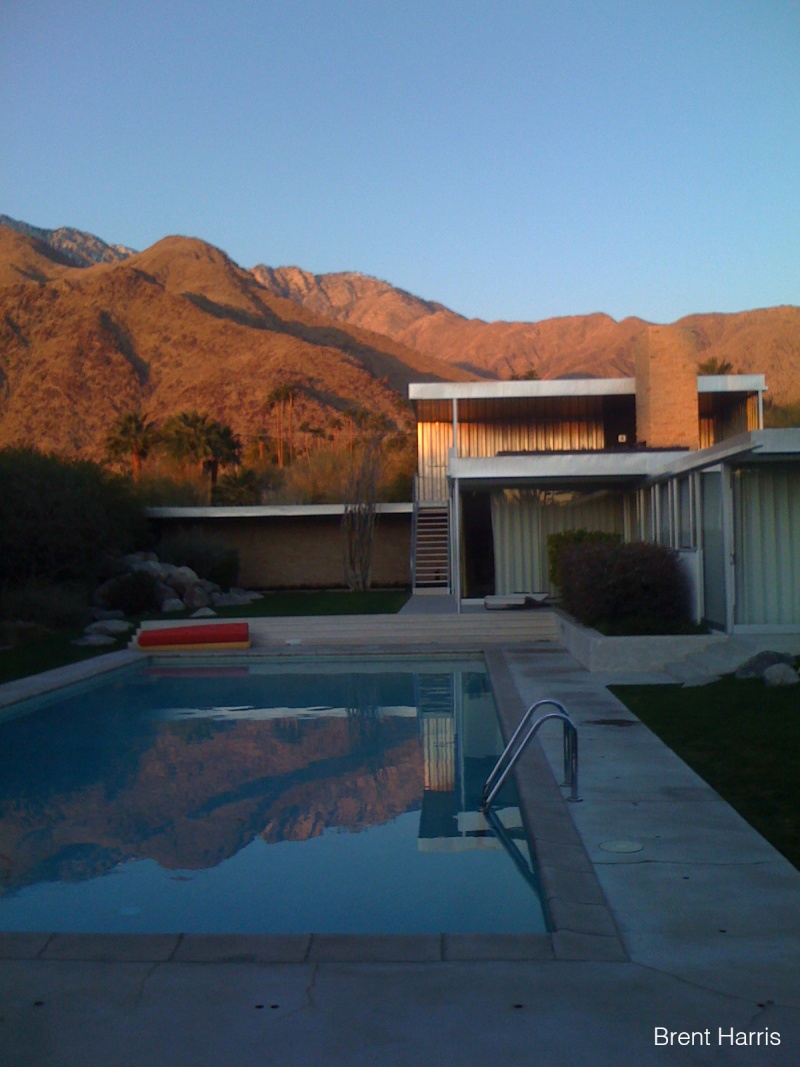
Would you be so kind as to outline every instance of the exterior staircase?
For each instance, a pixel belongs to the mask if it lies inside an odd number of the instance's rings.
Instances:
[[[418,594],[437,593],[450,594],[450,561],[449,508],[447,503],[430,504],[418,502],[415,506],[414,518],[413,547],[413,593]]]

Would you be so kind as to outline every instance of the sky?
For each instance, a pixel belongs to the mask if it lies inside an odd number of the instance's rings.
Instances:
[[[667,323],[687,314],[800,303],[800,3],[794,0],[231,0],[204,3],[176,0],[0,0],[0,212],[48,229],[67,224],[140,250],[174,233],[204,238],[246,267],[295,265],[313,273],[359,270],[475,318],[529,321],[597,311]]]

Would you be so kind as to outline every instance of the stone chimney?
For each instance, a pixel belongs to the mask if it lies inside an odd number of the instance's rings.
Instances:
[[[638,341],[635,359],[637,443],[652,448],[699,448],[699,413],[697,387],[697,354],[690,335],[679,328],[668,326],[650,326]]]

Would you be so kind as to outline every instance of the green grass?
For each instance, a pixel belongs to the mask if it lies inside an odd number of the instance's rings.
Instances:
[[[54,633],[24,641],[13,647],[0,649],[0,684],[125,648],[130,638],[129,634],[115,640],[114,645],[94,646],[73,646],[71,640],[82,636],[83,631],[79,629]]]
[[[797,687],[768,687],[760,680],[738,680],[728,677],[704,687],[684,688],[680,686],[612,686],[617,697],[724,798],[777,849],[800,869],[800,694]]]
[[[241,607],[219,608],[219,618],[248,618],[288,616],[375,614],[393,614],[398,612],[410,595],[408,590],[373,591],[362,593],[338,591],[267,593],[263,599]],[[83,630],[70,630],[45,635],[20,643],[9,649],[0,649],[0,684],[127,647],[131,634],[121,636],[113,645],[94,647],[73,646],[70,641],[82,635]],[[136,625],[143,619],[188,619],[189,612],[166,615],[131,616],[130,620]]]

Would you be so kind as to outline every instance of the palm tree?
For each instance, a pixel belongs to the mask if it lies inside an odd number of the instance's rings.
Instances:
[[[164,427],[163,438],[169,452],[181,462],[196,463],[202,472],[209,472],[212,490],[216,484],[219,467],[238,464],[241,452],[241,442],[228,425],[218,422],[205,413],[201,414],[196,411],[184,411],[168,420]]]
[[[133,480],[140,479],[143,462],[160,439],[160,435],[155,425],[136,412],[130,412],[118,417],[108,432],[105,443],[106,454],[112,459],[130,458]]]
[[[256,471],[248,467],[240,467],[236,471],[225,474],[220,478],[215,490],[213,501],[218,504],[241,505],[252,505],[260,503],[262,486],[261,481]]]
[[[733,373],[733,365],[727,360],[721,359],[717,357],[710,357],[704,361],[698,363],[698,373],[702,375],[728,375]]]

